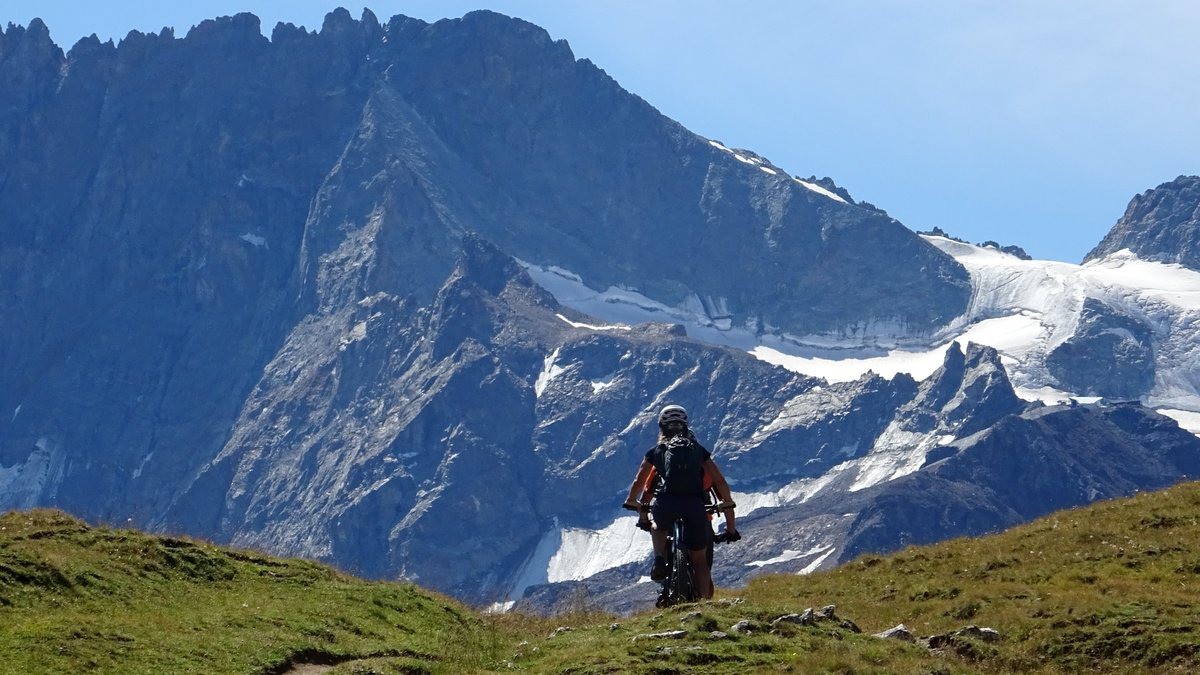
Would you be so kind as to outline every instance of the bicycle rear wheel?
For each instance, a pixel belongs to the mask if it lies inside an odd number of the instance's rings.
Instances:
[[[695,589],[689,552],[683,543],[682,528],[677,525],[673,548],[672,568],[670,580],[670,587],[672,598],[675,603],[686,602],[693,602],[697,599]]]

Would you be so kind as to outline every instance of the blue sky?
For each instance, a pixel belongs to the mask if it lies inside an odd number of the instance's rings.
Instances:
[[[1022,245],[1036,257],[1078,261],[1111,227],[1133,195],[1182,174],[1200,174],[1200,52],[1195,38],[1200,28],[1200,3],[1188,1],[1114,2],[1101,0],[1009,1],[768,1],[738,3],[709,0],[578,0],[413,0],[370,3],[382,21],[396,13],[432,20],[484,7],[530,20],[570,43],[577,57],[589,57],[633,92],[698,133],[733,146],[753,149],[794,174],[832,177],[858,198],[882,207],[913,229],[941,228],[974,242],[989,239]],[[64,49],[89,33],[118,40],[132,28],[150,32],[172,25],[180,36],[203,18],[242,11],[258,13],[267,33],[280,19],[314,28],[337,2],[252,0],[169,3],[131,0],[89,4],[63,0],[2,0],[0,21],[24,24],[40,15]]]

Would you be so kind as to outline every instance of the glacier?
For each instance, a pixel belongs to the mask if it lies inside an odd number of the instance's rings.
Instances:
[[[1200,415],[1200,273],[1180,265],[1146,261],[1126,250],[1081,265],[1049,260],[1026,260],[990,247],[977,246],[938,236],[921,236],[956,260],[971,274],[972,294],[967,311],[936,332],[926,334],[906,332],[903,327],[882,321],[877,325],[850,327],[843,333],[800,336],[779,332],[758,332],[751,321],[744,326],[733,326],[726,317],[705,307],[721,307],[725,300],[693,296],[680,306],[667,306],[628,288],[590,289],[577,275],[558,267],[521,263],[531,277],[563,305],[612,325],[594,327],[573,322],[576,327],[606,330],[647,322],[668,322],[683,325],[691,337],[708,343],[741,349],[766,362],[832,382],[851,381],[871,372],[890,378],[901,372],[923,380],[937,369],[951,344],[973,342],[997,349],[1019,396],[1029,401],[1092,403],[1098,398],[1061,386],[1046,369],[1047,354],[1074,334],[1085,298],[1099,299],[1145,321],[1154,332],[1157,374],[1154,387],[1141,402],[1183,422],[1184,427],[1197,432],[1196,415]]]

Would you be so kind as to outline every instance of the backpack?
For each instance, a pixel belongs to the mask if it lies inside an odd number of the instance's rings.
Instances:
[[[662,494],[697,495],[702,494],[704,473],[702,465],[703,449],[686,435],[678,435],[661,444],[662,452]]]

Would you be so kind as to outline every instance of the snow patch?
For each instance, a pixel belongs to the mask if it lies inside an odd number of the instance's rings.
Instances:
[[[1020,399],[1027,401],[1039,401],[1047,405],[1056,405],[1068,403],[1072,398],[1070,394],[1059,389],[1050,386],[1034,387],[1024,387],[1016,386],[1013,390]]]
[[[1194,434],[1200,437],[1200,412],[1163,408],[1159,408],[1157,412],[1173,419],[1178,423],[1181,428]]]
[[[835,550],[832,546],[829,551],[826,552],[797,573],[799,575],[807,575],[812,573],[817,570],[820,566]]]
[[[568,280],[578,283],[583,283],[582,279],[579,275],[558,266],[551,265],[546,268],[547,270]]]
[[[872,452],[854,461],[857,465],[857,477],[847,491],[854,492],[907,475],[916,471],[923,465],[927,451],[936,445],[937,436],[920,434],[900,429],[894,421],[876,441],[875,448]]]
[[[875,350],[876,356],[868,349],[827,350],[791,348],[789,353],[783,350],[789,348],[778,343],[772,346],[762,344],[749,350],[751,354],[763,361],[784,367],[790,370],[825,379],[830,382],[843,382],[856,380],[869,371],[891,380],[897,373],[906,373],[919,380],[927,378],[943,364],[946,350],[956,341],[961,343],[972,342],[994,346],[1003,356],[1008,351],[1019,350],[1041,333],[1042,326],[1036,317],[1020,313],[983,320],[928,349],[918,350],[899,349]]]
[[[777,172],[774,170],[764,166],[759,166],[760,170],[771,175],[777,175]]]
[[[593,575],[625,564],[642,560],[652,553],[651,537],[636,527],[637,516],[617,517],[612,524],[600,530],[566,528],[561,530],[561,544],[549,560],[546,570],[547,582],[553,582],[584,579]]]
[[[604,378],[590,381],[593,390],[593,394],[598,394],[606,389],[610,388],[614,384],[615,378],[615,373]]]
[[[245,233],[238,238],[256,247],[267,249],[270,249],[267,241],[264,237],[250,233]]]
[[[748,566],[761,567],[786,562],[830,551],[834,547],[831,545],[821,545],[805,551],[798,551],[785,549],[780,555],[770,559],[753,561],[745,564]]]
[[[802,180],[798,178],[793,178],[793,180],[809,190],[834,200],[846,204],[846,200],[839,195],[817,184]]]
[[[540,398],[551,381],[564,372],[566,368],[558,366],[556,362],[561,350],[561,347],[555,349],[552,353],[545,358],[543,369],[537,378],[534,385],[536,397]]]
[[[603,291],[593,289],[580,282],[577,275],[564,270],[518,261],[537,284],[552,294],[558,302],[589,316],[605,321],[609,325],[592,325],[572,321],[561,315],[559,319],[574,327],[595,330],[630,330],[630,326],[647,322],[676,323],[685,325],[690,336],[716,344],[722,344],[742,349],[753,348],[759,341],[750,328],[733,328],[727,298],[701,298],[693,294],[684,301],[681,306],[672,307],[651,299],[632,289],[612,286]]]
[[[14,410],[10,422],[16,420],[22,409],[22,405],[18,405]]]
[[[63,470],[61,454],[48,437],[39,437],[34,444],[35,450],[22,462],[9,466],[0,465],[0,511],[16,508],[28,508],[46,498],[53,498],[58,483],[61,479]]]
[[[631,327],[626,325],[596,325],[577,322],[571,320],[560,314],[555,314],[558,318],[572,327],[598,331],[621,330],[631,330]]]
[[[554,528],[543,535],[522,567],[515,576],[515,580],[507,597],[515,601],[520,599],[529,586],[546,583],[549,561],[561,544],[561,532],[556,523]]]
[[[1185,409],[1200,408],[1200,340],[1196,339],[1200,329],[1196,314],[1200,311],[1200,273],[1182,266],[1141,260],[1126,250],[1080,265],[1054,261],[1024,260],[989,247],[982,247],[924,234],[924,239],[961,262],[971,275],[973,296],[966,313],[941,332],[946,335],[970,329],[971,325],[994,316],[1017,313],[1038,321],[1003,341],[998,335],[981,335],[975,341],[998,348],[1014,384],[1023,398],[1053,402],[1084,399],[1057,389],[1044,364],[1047,355],[1075,333],[1084,301],[1091,297],[1147,323],[1156,335],[1155,351],[1157,378],[1155,387],[1142,401],[1148,405]]]
[[[832,482],[839,472],[831,471],[819,477],[799,479],[775,491],[769,492],[753,492],[745,493],[733,491],[732,495],[737,506],[737,513],[738,517],[744,517],[757,510],[764,508],[772,508],[788,504],[803,503],[809,500]]]

